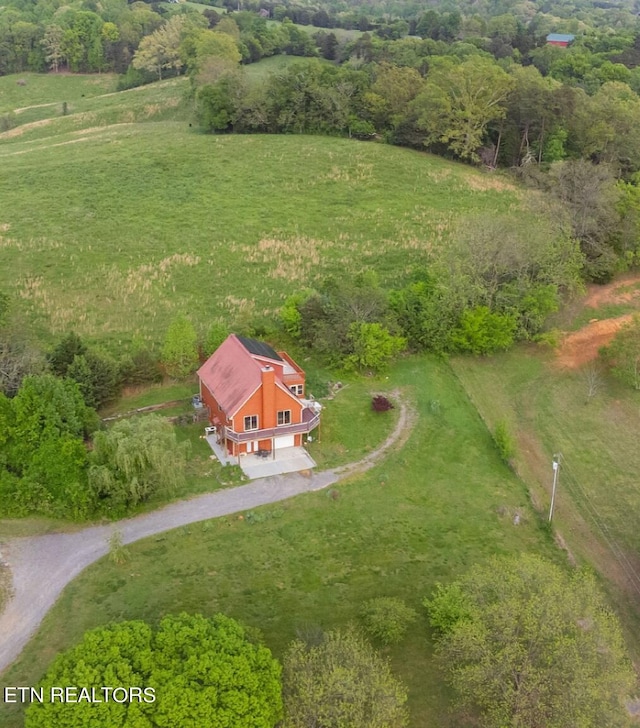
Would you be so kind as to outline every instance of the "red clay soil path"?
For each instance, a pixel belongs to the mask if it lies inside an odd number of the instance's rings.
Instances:
[[[635,274],[624,276],[611,283],[604,285],[593,285],[589,286],[587,295],[583,302],[584,307],[594,309],[594,320],[578,331],[567,334],[562,341],[558,350],[556,362],[560,367],[570,369],[577,369],[589,362],[597,359],[600,348],[609,344],[618,330],[626,323],[632,319],[632,313],[614,318],[596,320],[598,306],[626,303],[636,300],[640,301],[640,289],[622,290],[640,283],[640,276]]]
[[[619,290],[640,283],[640,277],[636,274],[629,274],[616,279],[614,282],[603,285],[593,284],[589,286],[587,296],[583,303],[587,307],[595,308],[607,304],[626,303],[640,297],[640,289],[621,291]]]
[[[568,334],[563,340],[557,352],[556,362],[561,367],[569,369],[577,369],[589,362],[597,359],[600,348],[610,343],[616,333],[622,326],[633,318],[633,313],[614,318],[594,321],[578,331]]]

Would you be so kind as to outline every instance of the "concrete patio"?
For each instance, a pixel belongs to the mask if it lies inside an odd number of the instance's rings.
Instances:
[[[212,435],[205,438],[209,444],[218,460],[224,465],[230,464],[239,465],[249,479],[253,479],[306,470],[316,467],[316,463],[303,447],[290,447],[277,449],[267,457],[264,458],[252,453],[241,455],[238,463],[238,458],[229,455],[216,441],[216,437]]]

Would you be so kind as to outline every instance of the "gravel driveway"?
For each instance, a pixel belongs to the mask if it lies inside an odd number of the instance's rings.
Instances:
[[[259,479],[245,485],[215,492],[174,503],[153,512],[107,525],[91,527],[72,533],[59,533],[27,538],[18,538],[5,543],[2,550],[3,560],[9,564],[13,578],[13,593],[0,617],[0,672],[4,671],[18,656],[66,585],[88,566],[108,552],[108,538],[116,527],[121,532],[123,543],[127,544],[152,535],[192,523],[231,514],[287,499],[298,494],[323,489],[349,476],[363,472],[374,466],[391,448],[403,446],[410,434],[415,420],[415,413],[402,401],[398,422],[392,433],[382,445],[359,462],[306,476],[295,473]]]

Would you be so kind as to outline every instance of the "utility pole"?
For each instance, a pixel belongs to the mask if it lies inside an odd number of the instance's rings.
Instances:
[[[551,523],[553,515],[555,499],[558,478],[560,463],[561,454],[554,454],[553,459],[553,479],[552,494],[549,515],[548,522]]]

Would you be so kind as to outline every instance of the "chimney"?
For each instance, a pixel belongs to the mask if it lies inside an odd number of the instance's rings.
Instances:
[[[261,370],[262,388],[262,400],[263,404],[262,423],[261,427],[266,429],[276,427],[276,395],[275,372],[273,367],[267,365]]]

